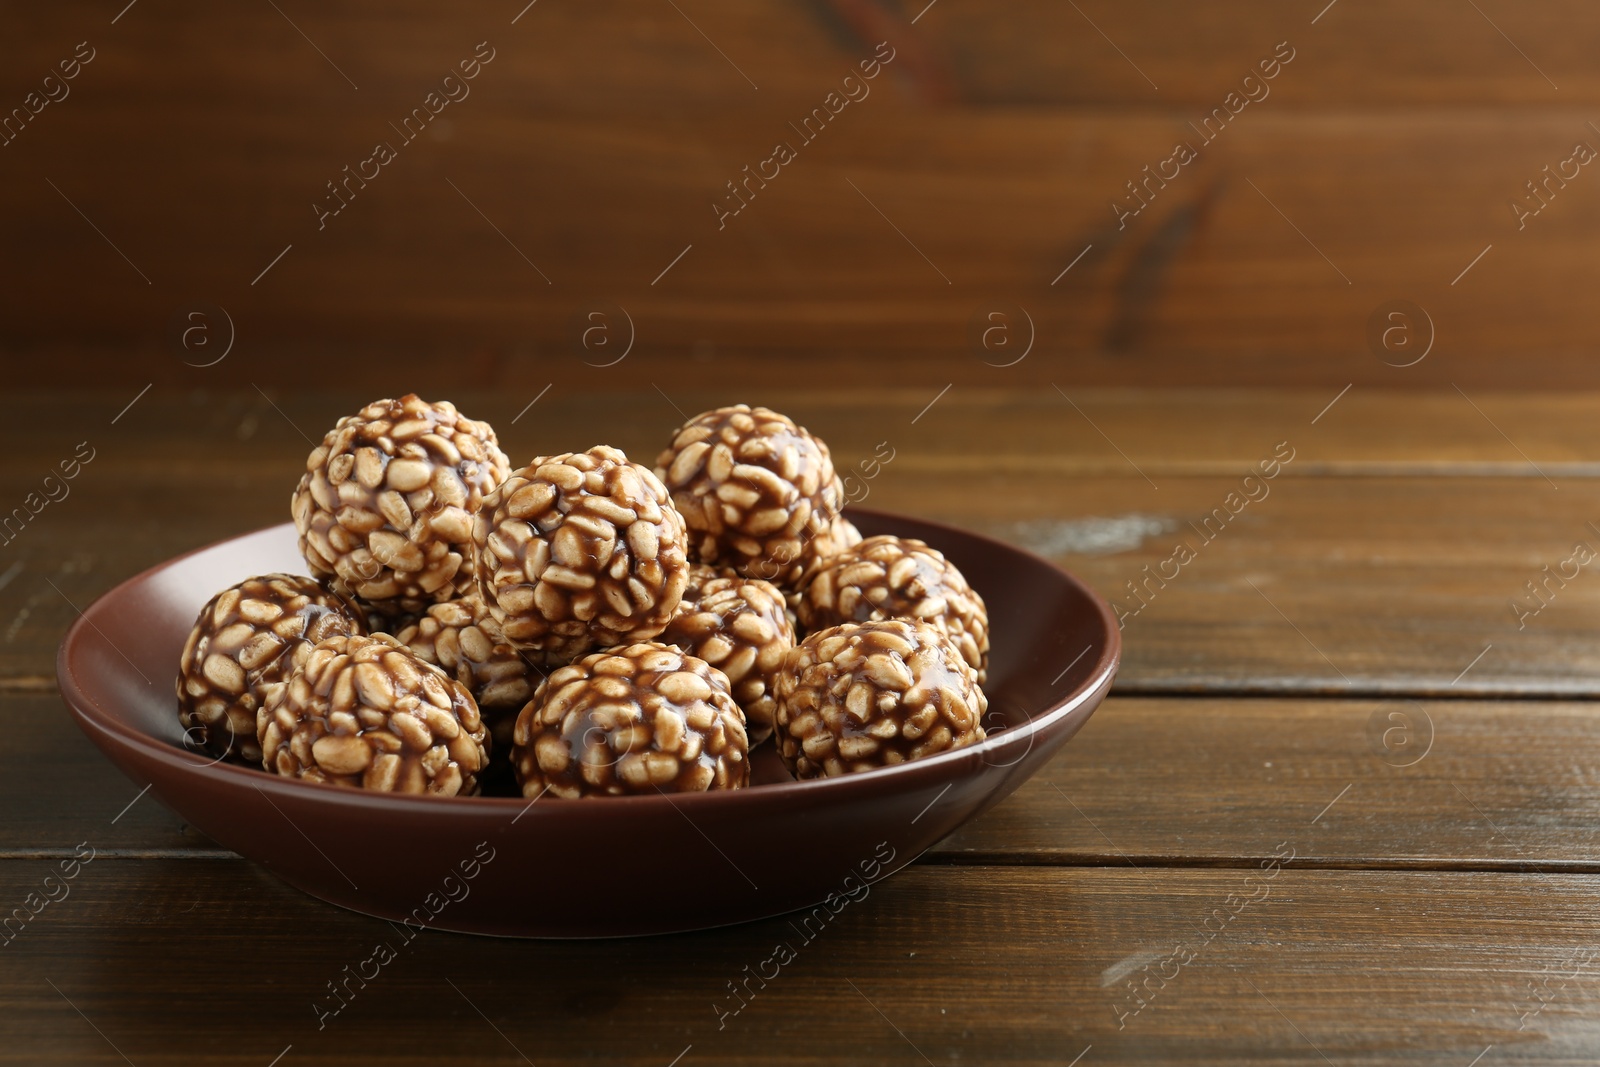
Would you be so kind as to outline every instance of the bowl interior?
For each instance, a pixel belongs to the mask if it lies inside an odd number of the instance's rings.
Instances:
[[[57,662],[62,695],[87,734],[117,766],[201,832],[320,899],[390,920],[484,934],[545,937],[621,936],[701,929],[820,906],[865,877],[885,877],[1018,787],[1082,726],[1110,686],[1120,647],[1115,621],[1106,605],[1083,585],[1046,561],[980,536],[926,522],[852,508],[851,516],[866,534],[892,533],[925,539],[956,562],[988,604],[991,626],[989,739],[977,745],[862,774],[805,782],[791,781],[770,744],[753,754],[752,789],[691,794],[653,794],[577,802],[500,797],[442,798],[371,793],[312,784],[209,759],[185,749],[175,710],[175,678],[180,650],[201,607],[215,592],[254,574],[302,570],[292,526],[274,527],[199,550],[126,581],[92,604],[67,635]],[[432,910],[442,878],[477,854],[500,856],[476,878],[470,895],[442,915]],[[652,871],[649,907],[639,907],[638,872]],[[550,877],[552,856],[566,857],[560,878]]]
[[[1117,653],[1116,631],[1102,602],[1075,580],[1044,560],[984,537],[934,523],[862,509],[851,509],[850,516],[865,536],[888,533],[921,538],[946,554],[963,572],[988,605],[991,627],[991,659],[986,690],[991,704],[984,724],[991,734],[1026,725],[1088,687],[1112,667]],[[305,573],[292,524],[283,524],[213,545],[164,564],[121,585],[90,607],[72,645],[68,669],[91,712],[111,725],[182,751],[184,733],[174,713],[177,660],[199,610],[216,592],[247,577],[272,572]],[[771,753],[754,766],[756,784],[790,780]]]

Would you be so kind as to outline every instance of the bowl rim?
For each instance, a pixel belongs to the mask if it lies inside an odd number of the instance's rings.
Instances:
[[[1085,681],[1022,724],[991,735],[983,742],[905,763],[838,777],[771,783],[734,790],[606,796],[603,805],[560,805],[558,810],[599,814],[624,804],[641,811],[685,804],[700,810],[720,804],[748,804],[757,796],[780,802],[785,798],[822,800],[828,793],[853,793],[874,782],[912,785],[915,778],[938,777],[945,764],[984,760],[1026,740],[1029,750],[1039,736],[1086,704],[1101,699],[1115,677],[1121,659],[1121,630],[1107,601],[1074,574],[1029,549],[939,521],[875,509],[851,507],[851,512],[893,522],[903,518],[942,532],[957,534],[1026,558],[1055,572],[1098,612],[1104,637],[1100,653]],[[82,727],[94,729],[179,773],[222,775],[217,784],[230,781],[288,798],[321,799],[332,804],[394,811],[413,804],[445,818],[453,811],[463,818],[531,809],[541,797],[439,797],[404,794],[373,795],[358,789],[336,787],[284,777],[220,760],[210,762],[196,753],[161,742],[106,711],[84,691],[73,668],[73,650],[93,631],[109,642],[92,617],[126,589],[193,557],[246,537],[293,525],[282,523],[222,538],[162,561],[116,584],[80,611],[58,647],[56,669],[59,694]]]

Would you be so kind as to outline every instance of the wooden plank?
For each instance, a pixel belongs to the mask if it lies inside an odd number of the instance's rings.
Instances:
[[[1535,479],[1285,479],[1258,506],[1250,503],[1228,526],[1201,525],[1240,483],[1164,478],[1158,491],[1142,480],[1077,479],[1048,491],[1021,477],[997,480],[1019,498],[1031,495],[1033,525],[997,527],[1045,549],[1084,530],[1059,524],[1060,500],[1073,499],[1082,514],[1168,524],[1130,550],[1095,556],[1058,552],[1058,557],[1105,595],[1123,618],[1125,645],[1122,691],[1453,695],[1593,693],[1596,676],[1589,652],[1599,589],[1582,577],[1579,543],[1600,546],[1590,502]],[[932,479],[885,483],[881,506],[930,500]],[[1566,565],[1568,578],[1543,582]],[[941,517],[963,518],[953,507]]]
[[[1436,0],[1396,13],[1332,11],[1317,24],[1256,1],[1198,15],[1172,5],[1034,6],[1007,20],[949,0],[919,22],[877,3],[800,6],[698,5],[695,22],[658,4],[609,4],[597,13],[532,11],[514,28],[498,6],[478,5],[445,20],[418,4],[376,23],[360,8],[335,4],[301,26],[327,61],[278,12],[178,5],[105,28],[96,60],[5,149],[23,164],[0,173],[0,237],[30,265],[7,284],[17,313],[0,333],[23,381],[48,382],[64,352],[92,383],[297,383],[309,374],[353,384],[378,360],[424,385],[458,378],[521,385],[535,360],[576,356],[585,309],[596,300],[627,308],[654,374],[746,359],[810,361],[885,385],[934,358],[993,381],[969,327],[996,307],[1025,307],[1037,327],[1040,356],[1011,369],[1013,379],[1041,381],[1046,353],[1077,382],[1549,383],[1600,381],[1583,352],[1600,334],[1562,295],[1594,282],[1595,202],[1576,177],[1523,229],[1509,203],[1592,134],[1584,104],[1600,92],[1581,52],[1594,13],[1570,1],[1517,16],[1510,45],[1481,13]],[[873,90],[723,228],[712,204],[836,85],[882,28],[903,50]],[[321,228],[311,204],[429,91],[483,34],[499,49],[471,90]],[[1250,106],[1125,229],[1110,205],[1225,98],[1255,62],[1286,38],[1299,50],[1268,98]],[[1400,375],[1366,350],[1365,322],[1381,303],[1404,296],[1426,306],[1451,350]],[[14,107],[97,21],[67,9],[29,13],[3,86]],[[193,299],[225,307],[240,332],[240,355],[196,373],[214,355],[174,349],[171,321]],[[1158,94],[1093,27],[1144,57]],[[1490,243],[1496,248],[1460,286],[1450,284]],[[759,66],[765,86],[753,91],[736,68]],[[114,181],[96,167],[107,156],[125,161]],[[1540,352],[1511,371],[1507,353]]]
[[[1296,62],[1271,88],[1296,107],[1343,104],[1377,110],[1484,103],[1548,105],[1559,97],[1537,68],[1550,72],[1564,94],[1592,96],[1599,87],[1565,28],[1587,24],[1594,12],[1569,3],[1522,10],[1486,5],[1483,10],[1496,21],[1434,0],[1408,4],[1397,10],[1315,4],[1291,8],[1264,2],[1219,4],[1202,9],[1172,3],[1082,4],[1080,12],[1047,3],[1017,5],[1001,20],[976,0],[945,3],[917,25],[950,57],[965,98],[992,104],[1102,102],[1128,106],[1170,104],[1211,107],[1283,39],[1297,48]],[[1528,51],[1522,55],[1493,28],[1497,23]],[[1140,79],[1139,68],[1159,84],[1159,91]],[[1447,50],[1429,46],[1448,40]]]
[[[832,440],[842,466],[856,467],[887,439],[896,458],[863,488],[870,505],[983,529],[1053,556],[1081,575],[1129,615],[1121,692],[1300,692],[1464,695],[1593,694],[1600,673],[1589,626],[1600,594],[1574,566],[1578,542],[1600,550],[1582,480],[1596,469],[1585,397],[1543,405],[1534,398],[1444,396],[1417,401],[1352,392],[1313,426],[1320,395],[1160,398],[1144,404],[1136,397],[1019,400],[935,389],[898,395],[892,415],[871,403],[839,404],[818,395],[781,403]],[[100,444],[67,499],[48,506],[4,551],[0,605],[0,676],[47,686],[56,642],[80,605],[140,569],[212,540],[282,520],[307,444],[290,421],[313,435],[352,403],[325,397],[275,404],[257,399],[174,403],[152,394],[112,427],[118,397],[89,414],[42,406],[38,431],[8,430],[27,459],[0,478],[4,499],[20,502],[84,434]],[[521,395],[470,411],[494,418],[514,456],[583,447],[602,436],[646,458],[680,416],[713,398],[688,392],[682,397],[573,398],[512,423]],[[1272,482],[1243,484],[1253,465],[1271,457],[1283,440],[1295,457]],[[1230,491],[1269,494],[1227,517]],[[1181,567],[1170,561],[1181,541],[1197,558]]]
[[[961,365],[971,381],[995,381],[1010,354],[977,348],[971,324],[996,308],[1022,307],[1032,320],[1039,355],[1009,369],[1011,380],[1059,375],[1083,383],[1257,384],[1597,384],[1583,351],[1600,337],[1558,294],[1596,282],[1590,247],[1599,216],[1576,185],[1520,232],[1508,201],[1589,133],[1580,114],[1489,113],[1467,118],[1262,113],[1213,147],[1124,230],[1110,203],[1190,132],[1175,117],[931,114],[866,110],[721,231],[711,206],[729,181],[787,130],[782,117],[734,118],[680,138],[643,119],[598,133],[593,120],[470,113],[452,144],[419,147],[322,232],[309,205],[345,161],[388,127],[385,114],[330,120],[314,135],[294,116],[261,137],[284,147],[271,170],[235,173],[228,163],[247,143],[179,163],[147,140],[130,140],[139,110],[104,118],[63,111],[35,148],[58,174],[90,173],[89,151],[117,150],[141,161],[115,189],[78,177],[61,189],[153,279],[200,297],[156,296],[55,191],[20,169],[0,178],[0,195],[19,206],[0,234],[37,254],[34,269],[13,284],[22,314],[5,336],[19,354],[71,351],[97,381],[300,385],[307,376],[353,384],[378,360],[419,383],[525,384],[541,360],[578,361],[585,310],[596,300],[623,308],[655,377],[713,370],[758,353],[796,373],[820,353],[825,369],[882,386],[932,357]],[[1380,362],[1365,341],[1368,317],[1388,300],[1418,300],[1453,353],[1401,371]],[[253,358],[226,359],[202,377],[184,365],[212,359],[174,349],[167,323],[189,298],[225,307]],[[63,295],[72,277],[98,294],[92,310]],[[248,283],[291,243],[296,249],[257,286]],[[128,207],[134,202],[172,210],[174,222]],[[1450,284],[1490,244],[1497,246],[1458,286]],[[1508,373],[1507,355],[1549,353]],[[27,363],[23,382],[51,382],[45,369]],[[470,191],[492,227],[445,180]],[[1396,189],[1426,188],[1420,210]],[[1090,244],[1095,248],[1058,284],[1051,283]],[[693,250],[659,285],[652,282],[692,244]],[[226,127],[222,112],[197,121]],[[549,154],[528,161],[529,143]]]
[[[1438,701],[1314,701],[1113,697],[1060,755],[1012,797],[932,850],[929,863],[1092,866],[1253,865],[1291,836],[1302,862],[1319,866],[1386,869],[1449,868],[1600,872],[1600,784],[1589,769],[1600,758],[1595,709],[1587,703]],[[0,707],[8,744],[0,761],[0,806],[19,815],[0,828],[0,857],[67,856],[82,839],[123,855],[203,856],[223,853],[113,769],[80,735],[53,694],[6,694]]]
[[[1588,695],[1600,684],[1591,631],[1600,591],[1577,567],[1583,545],[1600,546],[1588,522],[1600,522],[1582,495],[1557,492],[1537,479],[1303,479],[1282,481],[1260,505],[1252,505],[1208,542],[1190,526],[1223,505],[1238,479],[1163,479],[1159,493],[1141,479],[990,477],[989,488],[1012,502],[977,514],[948,477],[892,468],[874,484],[870,503],[995,533],[1053,556],[1089,582],[1123,613],[1126,645],[1119,691],[1454,695]],[[138,500],[104,512],[102,521],[126,520],[119,542],[60,517],[14,542],[23,566],[0,594],[0,673],[12,677],[48,677],[56,644],[79,607],[130,574],[201,542],[281,519],[277,477],[253,487],[217,493],[218,503],[238,502],[238,508],[173,529],[150,516],[153,505],[176,513],[192,496],[148,482]],[[1180,567],[1175,561],[1185,543],[1196,558]]]
[[[1591,430],[1597,392],[1417,391],[1368,387],[1317,389],[1080,389],[1064,378],[1052,386],[951,384],[940,365],[883,389],[798,388],[796,380],[770,381],[760,364],[747,361],[724,378],[687,380],[588,382],[564,379],[560,365],[527,388],[490,392],[456,383],[420,393],[431,399],[451,399],[466,414],[493,424],[508,454],[517,460],[605,440],[648,463],[684,417],[729,402],[764,404],[790,414],[830,443],[837,465],[846,469],[870,455],[885,438],[896,447],[896,465],[955,476],[992,470],[1057,475],[1137,475],[1131,463],[1153,475],[1241,476],[1283,440],[1292,443],[1297,455],[1285,475],[1420,476],[1592,477],[1600,473],[1600,449]],[[409,383],[398,374],[351,390],[180,389],[164,386],[83,392],[59,389],[20,390],[0,437],[20,485],[32,468],[41,478],[85,440],[97,450],[92,471],[115,470],[117,479],[167,472],[176,478],[214,478],[219,467],[236,476],[290,475],[329,426],[376,396],[396,394]]]
[[[80,842],[89,841],[100,851],[123,856],[179,855],[214,856],[232,855],[188,828],[183,821],[142,790],[147,783],[132,783],[96,750],[78,728],[57,694],[0,690],[0,720],[7,738],[0,764],[4,771],[0,796],[14,814],[0,831],[0,854],[9,858],[34,856],[71,857]]]
[[[1114,696],[1042,772],[1001,805],[947,839],[928,855],[929,862],[1092,865],[1251,864],[1290,840],[1303,862],[1320,867],[1600,870],[1600,838],[1594,829],[1600,797],[1591,767],[1596,744],[1594,706],[1588,703],[1383,700],[1159,699]]]
[[[331,57],[326,62],[279,16],[182,1],[120,20],[113,31],[76,8],[43,8],[18,15],[29,32],[13,42],[6,88],[24,92],[88,33],[125,54],[89,72],[152,97],[179,96],[186,79],[203,78],[216,94],[299,105],[353,93],[341,69],[367,93],[387,98],[455,65],[439,48],[487,37],[507,53],[490,72],[538,110],[612,115],[659,105],[663,95],[682,105],[723,113],[758,108],[763,100],[819,99],[818,80],[841,75],[886,36],[910,59],[895,91],[923,103],[984,105],[1107,104],[1146,108],[1213,105],[1283,39],[1298,48],[1292,75],[1273,88],[1298,104],[1334,104],[1396,110],[1417,106],[1536,105],[1600,99],[1600,85],[1581,44],[1595,12],[1577,0],[1561,0],[1524,11],[1489,5],[1494,22],[1442,0],[1421,0],[1395,12],[1350,8],[1323,13],[1319,6],[1288,10],[1267,0],[1226,0],[1202,12],[1174,2],[1080,4],[1083,14],[1040,0],[1012,4],[1002,20],[978,0],[942,0],[922,18],[925,4],[859,4],[833,0],[802,5],[751,5],[703,0],[684,10],[694,19],[636,0],[528,12],[510,29],[519,4],[462,3],[447,16],[421,2],[397,3],[379,20],[357,4],[329,3],[293,19]],[[739,75],[741,68],[760,84],[759,97]],[[1140,68],[1160,84],[1158,91],[1140,78]],[[1539,69],[1549,72],[1561,89],[1542,80]],[[1498,23],[1518,45],[1495,32]]]
[[[1492,1045],[1496,1056],[1550,1064],[1586,1062],[1596,1054],[1593,944],[1600,933],[1594,876],[1480,873],[1264,872],[918,868],[890,879],[825,922],[783,918],[703,934],[625,941],[529,942],[421,934],[409,943],[391,926],[309,900],[247,864],[96,860],[80,869],[65,900],[47,906],[8,947],[0,980],[0,1058],[17,1063],[271,1063],[509,1063],[729,1064],[944,1063],[1066,1064],[1092,1046],[1081,1062],[1271,1064],[1399,1062],[1461,1067]],[[56,865],[0,863],[4,899],[22,901]],[[320,1019],[315,1004],[338,1008],[327,983],[349,981],[340,1013]],[[761,970],[739,1009],[731,990]],[[786,965],[765,964],[782,943],[792,947]],[[383,967],[368,960],[386,943],[396,956]]]

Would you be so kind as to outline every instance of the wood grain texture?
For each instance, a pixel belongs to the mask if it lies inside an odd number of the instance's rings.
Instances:
[[[1597,802],[1591,754],[1598,743],[1594,705],[1582,702],[1380,700],[1174,699],[1112,697],[1056,759],[998,808],[944,840],[927,858],[936,863],[1024,863],[1121,866],[1253,865],[1287,840],[1305,865],[1327,867],[1600,870],[1600,841],[1594,830]]]
[[[1498,385],[1600,383],[1586,351],[1600,330],[1569,294],[1594,288],[1597,208],[1586,172],[1548,191],[1549,205],[1522,225],[1509,205],[1584,140],[1600,145],[1588,107],[1600,91],[1584,52],[1597,16],[1572,1],[1525,13],[1429,1],[1396,13],[1335,8],[1322,17],[1251,1],[1192,11],[1171,3],[1023,7],[1001,18],[978,4],[944,0],[911,26],[912,7],[867,0],[799,5],[693,4],[693,11],[637,0],[567,10],[536,6],[512,26],[515,4],[397,5],[380,19],[350,3],[302,11],[148,3],[111,25],[98,9],[76,4],[19,12],[0,95],[13,108],[85,37],[98,51],[64,100],[46,107],[0,152],[0,238],[18,251],[5,283],[14,308],[0,335],[22,381],[60,383],[63,354],[89,383],[356,383],[380,362],[430,387],[587,373],[579,339],[594,301],[625,308],[638,341],[636,363],[658,378],[702,373],[704,360],[891,384],[932,363],[977,384],[1019,349],[983,350],[971,325],[997,309],[1025,309],[1038,343],[1008,380],[1130,384],[1319,383]],[[1365,338],[1370,314],[1402,296],[1426,308],[1441,341],[1435,355],[1403,373],[1378,361]],[[790,130],[882,39],[897,58],[812,144]],[[482,39],[495,60],[411,143],[391,130]],[[195,300],[225,308],[237,331],[236,351],[201,374],[216,352],[177,348],[173,321]],[[1282,40],[1296,56],[1210,145],[1194,130]],[[1111,204],[1185,139],[1201,152],[1124,227]],[[724,226],[712,206],[784,139],[799,155]],[[312,205],[383,139],[400,155],[321,224]]]
[[[650,461],[678,422],[716,405],[746,402],[784,410],[829,442],[839,467],[846,468],[868,456],[882,439],[898,446],[896,464],[956,475],[999,471],[1068,475],[1137,475],[1133,464],[1154,475],[1241,476],[1283,439],[1301,449],[1287,475],[1437,476],[1588,477],[1600,475],[1600,448],[1591,431],[1598,392],[1349,389],[1113,389],[953,384],[934,367],[905,377],[896,388],[871,391],[763,380],[751,365],[723,366],[712,361],[706,378],[690,383],[632,378],[625,363],[584,383],[558,385],[530,373],[516,388],[491,391],[454,384],[419,392],[431,399],[449,399],[470,416],[493,423],[508,454],[519,459],[601,438]],[[352,388],[278,390],[153,387],[94,391],[18,390],[0,436],[20,480],[34,464],[42,477],[82,439],[102,448],[94,462],[122,473],[198,477],[220,468],[246,475],[296,466],[332,423],[379,395],[397,395],[415,384],[399,373]]]
[[[1132,394],[1020,397],[934,388],[881,401],[786,394],[758,397],[792,412],[826,438],[871,505],[977,528],[1045,553],[1081,575],[1129,615],[1120,691],[1585,696],[1600,688],[1593,632],[1600,591],[1571,560],[1579,541],[1600,552],[1600,517],[1584,487],[1599,467],[1588,427],[1590,399],[1444,395],[1415,400],[1353,390],[1314,425],[1310,421],[1331,397],[1302,393],[1173,394],[1144,403]],[[50,504],[7,546],[0,600],[0,676],[47,686],[56,643],[78,608],[119,580],[187,549],[282,520],[310,438],[360,402],[348,397],[152,394],[112,425],[121,397],[78,403],[44,399],[7,436],[18,443],[19,463],[0,477],[0,493],[18,504],[84,438],[98,451],[65,500]],[[463,407],[502,426],[508,452],[522,459],[607,441],[649,460],[681,416],[748,392],[548,396],[516,420],[526,394]],[[1244,480],[1285,441],[1295,456],[1270,482]],[[896,454],[869,482],[859,468],[885,440]],[[1196,556],[1182,567],[1170,562],[1181,543]]]
[[[85,439],[96,458],[0,552],[0,800],[0,896],[13,917],[0,950],[0,1063],[426,1063],[1050,1063],[1422,1063],[1461,1067],[1480,1056],[1565,1065],[1594,1059],[1594,958],[1600,874],[1593,705],[1597,677],[1588,574],[1567,582],[1520,632],[1509,600],[1588,533],[1594,454],[1590,396],[1450,390],[1409,396],[1362,387],[1300,391],[1119,392],[954,386],[937,363],[888,392],[755,391],[757,362],[737,360],[716,391],[556,385],[533,369],[497,395],[450,392],[470,414],[494,420],[514,458],[609,440],[646,459],[682,415],[731,399],[767,400],[819,431],[847,470],[887,439],[896,458],[868,482],[868,503],[988,530],[1062,560],[1110,596],[1167,556],[1184,522],[1201,519],[1285,440],[1296,456],[1129,624],[1120,690],[1034,781],[825,924],[788,917],[705,934],[614,943],[516,942],[428,933],[411,942],[387,925],[315,902],[196,835],[112,769],[75,730],[52,689],[53,649],[75,608],[138,569],[207,541],[280,520],[309,441],[370,393],[178,390],[11,394],[0,499],[21,503]],[[731,986],[760,971],[784,940],[797,955],[738,1011]],[[81,845],[97,850],[62,899],[61,864]],[[384,941],[399,954],[363,987],[354,975]]]
[[[184,823],[142,790],[147,783],[132,783],[112,766],[79,730],[57,693],[0,692],[0,717],[7,740],[0,761],[5,777],[0,796],[16,815],[0,832],[0,856],[11,858],[39,856],[70,857],[81,842],[90,841],[100,852],[128,856],[175,855],[200,857],[231,855],[197,833],[187,830]]]
[[[1548,580],[1582,541],[1600,548],[1591,388],[1599,387],[1593,167],[1530,196],[1529,182],[1600,137],[1593,5],[1420,0],[1406,5],[1075,3],[894,0],[509,2],[237,5],[118,0],[17,8],[0,39],[0,119],[85,39],[96,58],[0,151],[3,518],[85,441],[97,458],[0,553],[0,985],[0,1063],[319,1063],[1230,1064],[1594,1062],[1600,850],[1593,697],[1600,689],[1592,576]],[[1131,590],[1186,537],[1197,553],[1129,618],[1119,691],[1039,777],[809,936],[795,916],[693,936],[582,944],[420,936],[315,902],[194,834],[100,758],[72,726],[52,688],[54,646],[77,609],[119,579],[189,548],[279,520],[311,439],[363,399],[408,388],[450,397],[498,426],[514,460],[608,440],[647,460],[679,418],[721,401],[767,401],[819,430],[879,506],[976,527],[1050,555],[1132,610]],[[1280,41],[1295,57],[1178,177],[1117,208],[1131,181],[1166,158]],[[789,131],[881,40],[895,60],[813,143]],[[481,40],[495,59],[414,142],[391,130]],[[1282,441],[1296,458],[1211,541],[1194,529]],[[380,139],[399,154],[320,227],[313,204]],[[781,139],[799,155],[720,227],[714,204]],[[1374,316],[1399,297],[1421,305],[1398,349],[1374,346]],[[384,941],[399,958],[319,1010]],[[797,954],[778,974],[733,993],[783,941]],[[98,850],[59,901],[61,862],[81,843]],[[874,478],[857,466],[881,441],[897,458]],[[202,302],[205,346],[179,340]]]
[[[34,463],[42,476],[80,440],[109,445],[96,460],[121,470],[195,477],[219,466],[247,474],[298,463],[333,422],[377,397],[413,389],[493,424],[509,456],[522,459],[602,438],[641,459],[653,459],[679,421],[724,403],[758,403],[785,411],[829,442],[839,467],[851,467],[887,437],[898,447],[900,466],[974,474],[995,470],[1070,475],[1135,475],[1133,464],[1151,474],[1230,476],[1249,468],[1283,439],[1302,450],[1286,475],[1396,475],[1572,477],[1600,476],[1600,448],[1590,427],[1600,392],[1479,392],[1378,389],[1098,389],[956,386],[930,372],[909,376],[894,390],[772,384],[721,366],[700,382],[630,380],[624,366],[564,387],[531,375],[518,387],[487,392],[462,381],[428,390],[397,372],[353,389],[180,389],[168,386],[111,390],[19,390],[0,437],[20,479]]]
[[[81,869],[67,898],[44,909],[7,948],[0,986],[0,1062],[77,1063],[266,1064],[292,1044],[282,1063],[521,1063],[720,1064],[937,1063],[1066,1064],[1092,1044],[1092,1062],[1270,1064],[1405,1062],[1460,1067],[1489,1046],[1520,1062],[1576,1064],[1593,1049],[1595,877],[1477,873],[1264,872],[916,868],[879,885],[824,924],[786,917],[698,935],[609,942],[522,942],[424,932],[408,943],[388,924],[313,903],[248,864],[96,859]],[[21,902],[55,865],[19,861],[0,866],[0,892]],[[762,969],[781,941],[793,946],[793,961],[750,982],[742,1011],[729,989]],[[344,1008],[319,1030],[315,1002],[337,1008],[327,983],[349,980]],[[367,963],[365,989],[354,976],[382,942],[397,954],[385,967]],[[1145,987],[1143,1008],[1128,984]]]
[[[1301,865],[1382,869],[1488,869],[1600,873],[1600,783],[1591,769],[1600,758],[1600,718],[1587,702],[1317,701],[1113,697],[1058,757],[1002,804],[931,850],[925,861],[936,864],[1119,866],[1252,866],[1292,838]],[[0,826],[0,857],[69,856],[80,840],[119,855],[197,858],[226,854],[120,775],[78,732],[55,695],[9,694],[0,703],[8,745],[0,759],[0,807],[25,815]]]

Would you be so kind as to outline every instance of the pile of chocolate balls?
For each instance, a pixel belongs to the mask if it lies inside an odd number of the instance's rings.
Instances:
[[[741,405],[711,410],[684,423],[650,469],[609,446],[538,458],[513,471],[490,425],[413,395],[374,403],[339,421],[310,454],[291,504],[309,576],[254,576],[216,595],[203,608],[183,651],[177,686],[179,718],[189,740],[215,757],[310,781],[387,792],[579,797],[742,788],[750,782],[750,751],[769,737],[796,778],[839,777],[982,742],[989,627],[984,602],[943,554],[915,539],[862,536],[841,513],[843,492],[826,444],[778,412]]]

